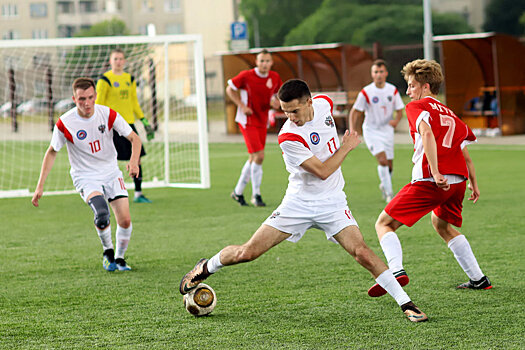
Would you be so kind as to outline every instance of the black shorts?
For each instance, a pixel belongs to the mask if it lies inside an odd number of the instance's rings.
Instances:
[[[122,136],[117,133],[119,132],[114,131],[113,138],[113,142],[117,152],[117,159],[123,161],[130,160],[132,151],[132,147],[131,143],[127,138]],[[140,158],[146,154],[144,147],[141,147],[141,151]],[[134,124],[129,124],[133,131],[138,134]]]

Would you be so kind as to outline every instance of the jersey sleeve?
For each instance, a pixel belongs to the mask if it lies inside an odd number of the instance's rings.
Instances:
[[[111,84],[108,78],[103,75],[102,75],[98,81],[97,80],[96,89],[97,97],[95,103],[98,104],[103,105],[107,105],[107,94],[109,90]]]
[[[286,164],[289,164],[293,166],[297,166],[301,165],[304,161],[314,156],[305,140],[299,135],[292,133],[283,133],[278,136],[278,141],[281,149],[283,153],[283,157]]]
[[[137,94],[137,86],[136,81],[132,78],[131,77],[132,82],[131,87],[131,102],[133,109],[134,114],[138,119],[142,119],[144,116],[143,112],[138,101]]]
[[[228,85],[233,89],[236,91],[241,88],[245,87],[245,83],[246,71],[242,71],[236,76],[228,81]]]
[[[60,131],[57,125],[55,125],[53,129],[52,137],[51,140],[50,145],[57,153],[63,147],[66,142],[66,137],[65,137],[63,132]]]
[[[404,108],[405,106],[402,100],[401,96],[399,92],[396,87],[396,89],[394,95],[394,110],[400,110]]]
[[[464,124],[466,125],[464,125],[467,130],[467,135],[464,140],[461,144],[461,149],[473,143],[477,143],[477,139],[476,137],[468,125]]]
[[[113,123],[113,128],[117,131],[120,136],[126,137],[130,135],[133,130],[130,126],[121,115],[117,113],[116,117]]]
[[[362,112],[365,110],[367,102],[366,98],[363,92],[363,91],[364,90],[360,91],[353,106],[354,109],[358,111]]]
[[[419,134],[418,128],[421,121],[425,121],[430,127],[430,116],[429,112],[422,109],[420,105],[412,102],[407,104],[405,108],[410,129]]]

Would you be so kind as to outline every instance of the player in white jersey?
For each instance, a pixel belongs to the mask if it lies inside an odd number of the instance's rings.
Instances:
[[[276,245],[285,240],[298,242],[308,228],[317,228],[324,231],[328,239],[338,243],[374,276],[378,284],[384,287],[400,306],[411,322],[419,322],[427,320],[427,316],[414,305],[385,264],[366,245],[357,224],[348,207],[343,189],[344,181],[340,167],[349,152],[359,144],[358,133],[346,131],[340,145],[332,114],[330,97],[322,95],[312,98],[307,84],[301,80],[294,79],[286,82],[280,89],[278,94],[281,107],[288,119],[279,133],[279,142],[287,169],[290,174],[288,188],[281,204],[244,245],[231,245],[224,248],[210,259],[202,259],[182,279],[180,285],[180,294],[185,294],[193,289],[201,282],[224,266],[252,261]]]
[[[45,154],[39,179],[32,201],[33,205],[38,207],[39,201],[43,194],[44,184],[56,158],[57,152],[66,144],[71,168],[70,173],[75,187],[85,202],[90,206],[94,213],[94,223],[104,249],[103,256],[103,267],[109,271],[124,271],[132,269],[126,264],[124,256],[130,240],[132,229],[127,191],[125,187],[122,174],[117,163],[117,155],[113,140],[113,133],[116,132],[128,139],[132,145],[132,155],[127,167],[130,177],[136,177],[139,171],[138,166],[141,143],[140,139],[125,120],[116,112],[105,106],[95,104],[96,96],[94,80],[87,78],[77,78],[73,83],[73,97],[76,107],[62,115],[56,123],[50,145]],[[117,223],[116,238],[116,253],[112,241],[109,209],[107,199],[115,215]]]
[[[380,181],[380,188],[384,198],[388,203],[393,197],[393,191],[391,178],[391,174],[393,169],[394,149],[394,129],[398,124],[402,117],[402,112],[404,104],[396,87],[386,81],[388,74],[385,61],[381,60],[375,60],[371,69],[371,74],[373,82],[363,88],[360,92],[350,112],[350,131],[355,130],[359,132],[361,122],[363,136],[369,150],[376,158],[378,163],[377,169]],[[395,110],[396,115],[395,119],[391,119]]]

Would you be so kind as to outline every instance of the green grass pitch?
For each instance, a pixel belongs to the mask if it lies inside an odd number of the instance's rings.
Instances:
[[[184,311],[178,289],[180,278],[202,257],[210,257],[226,245],[244,243],[280,202],[287,185],[287,176],[278,146],[269,144],[266,154],[262,192],[268,208],[239,208],[229,197],[246,156],[243,144],[211,144],[210,149],[212,188],[208,190],[182,189],[147,189],[146,194],[155,202],[150,205],[131,205],[134,232],[126,260],[135,269],[128,273],[107,273],[101,267],[101,245],[93,227],[91,210],[75,195],[43,197],[40,208],[32,208],[30,198],[0,199],[0,349],[413,349],[523,349],[524,312],[523,203],[524,146],[470,146],[470,153],[475,162],[481,190],[481,200],[475,205],[465,200],[463,233],[467,236],[483,270],[493,282],[494,288],[488,291],[458,291],[453,288],[467,279],[447,247],[433,231],[428,216],[411,228],[403,228],[398,231],[404,250],[405,267],[412,281],[405,288],[414,301],[429,315],[430,321],[422,324],[409,323],[391,297],[369,298],[366,291],[374,282],[371,276],[337,245],[327,242],[322,231],[310,230],[298,244],[284,242],[253,262],[225,268],[206,281],[217,292],[218,304],[209,317],[195,318]],[[372,226],[384,205],[379,192],[375,161],[362,144],[349,155],[343,167],[349,204],[368,244],[384,259]],[[412,148],[399,144],[396,148],[394,186],[397,190],[410,179]]]

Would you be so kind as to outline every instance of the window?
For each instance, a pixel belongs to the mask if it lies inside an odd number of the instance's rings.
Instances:
[[[58,2],[57,3],[58,13],[61,14],[70,14],[74,13],[74,6],[73,2],[69,1],[60,1]]]
[[[47,17],[47,4],[45,3],[31,3],[30,6],[30,16],[34,18],[43,17]]]
[[[2,7],[2,17],[17,17],[18,15],[18,8],[16,4],[3,4]]]
[[[18,31],[14,30],[8,30],[8,31],[3,33],[2,38],[4,40],[9,40],[20,39],[20,34]]]
[[[152,0],[142,0],[142,7],[141,5],[142,12],[154,12],[154,5]]]
[[[79,4],[79,12],[82,13],[91,13],[96,12],[97,8],[96,3],[95,1],[80,1]]]
[[[179,23],[174,23],[170,24],[167,24],[166,27],[166,34],[181,34],[183,33],[181,24]]]
[[[48,33],[46,29],[33,29],[32,32],[32,38],[35,39],[43,39],[48,38]]]
[[[103,8],[103,12],[104,11],[108,13],[114,13],[118,12],[122,10],[122,1],[120,0],[107,0],[102,4]]]
[[[181,9],[180,4],[180,0],[165,0],[164,3],[164,8],[165,12],[180,12]]]
[[[61,38],[68,37],[72,37],[76,29],[74,26],[68,25],[59,25],[58,28],[58,37],[63,37]]]

